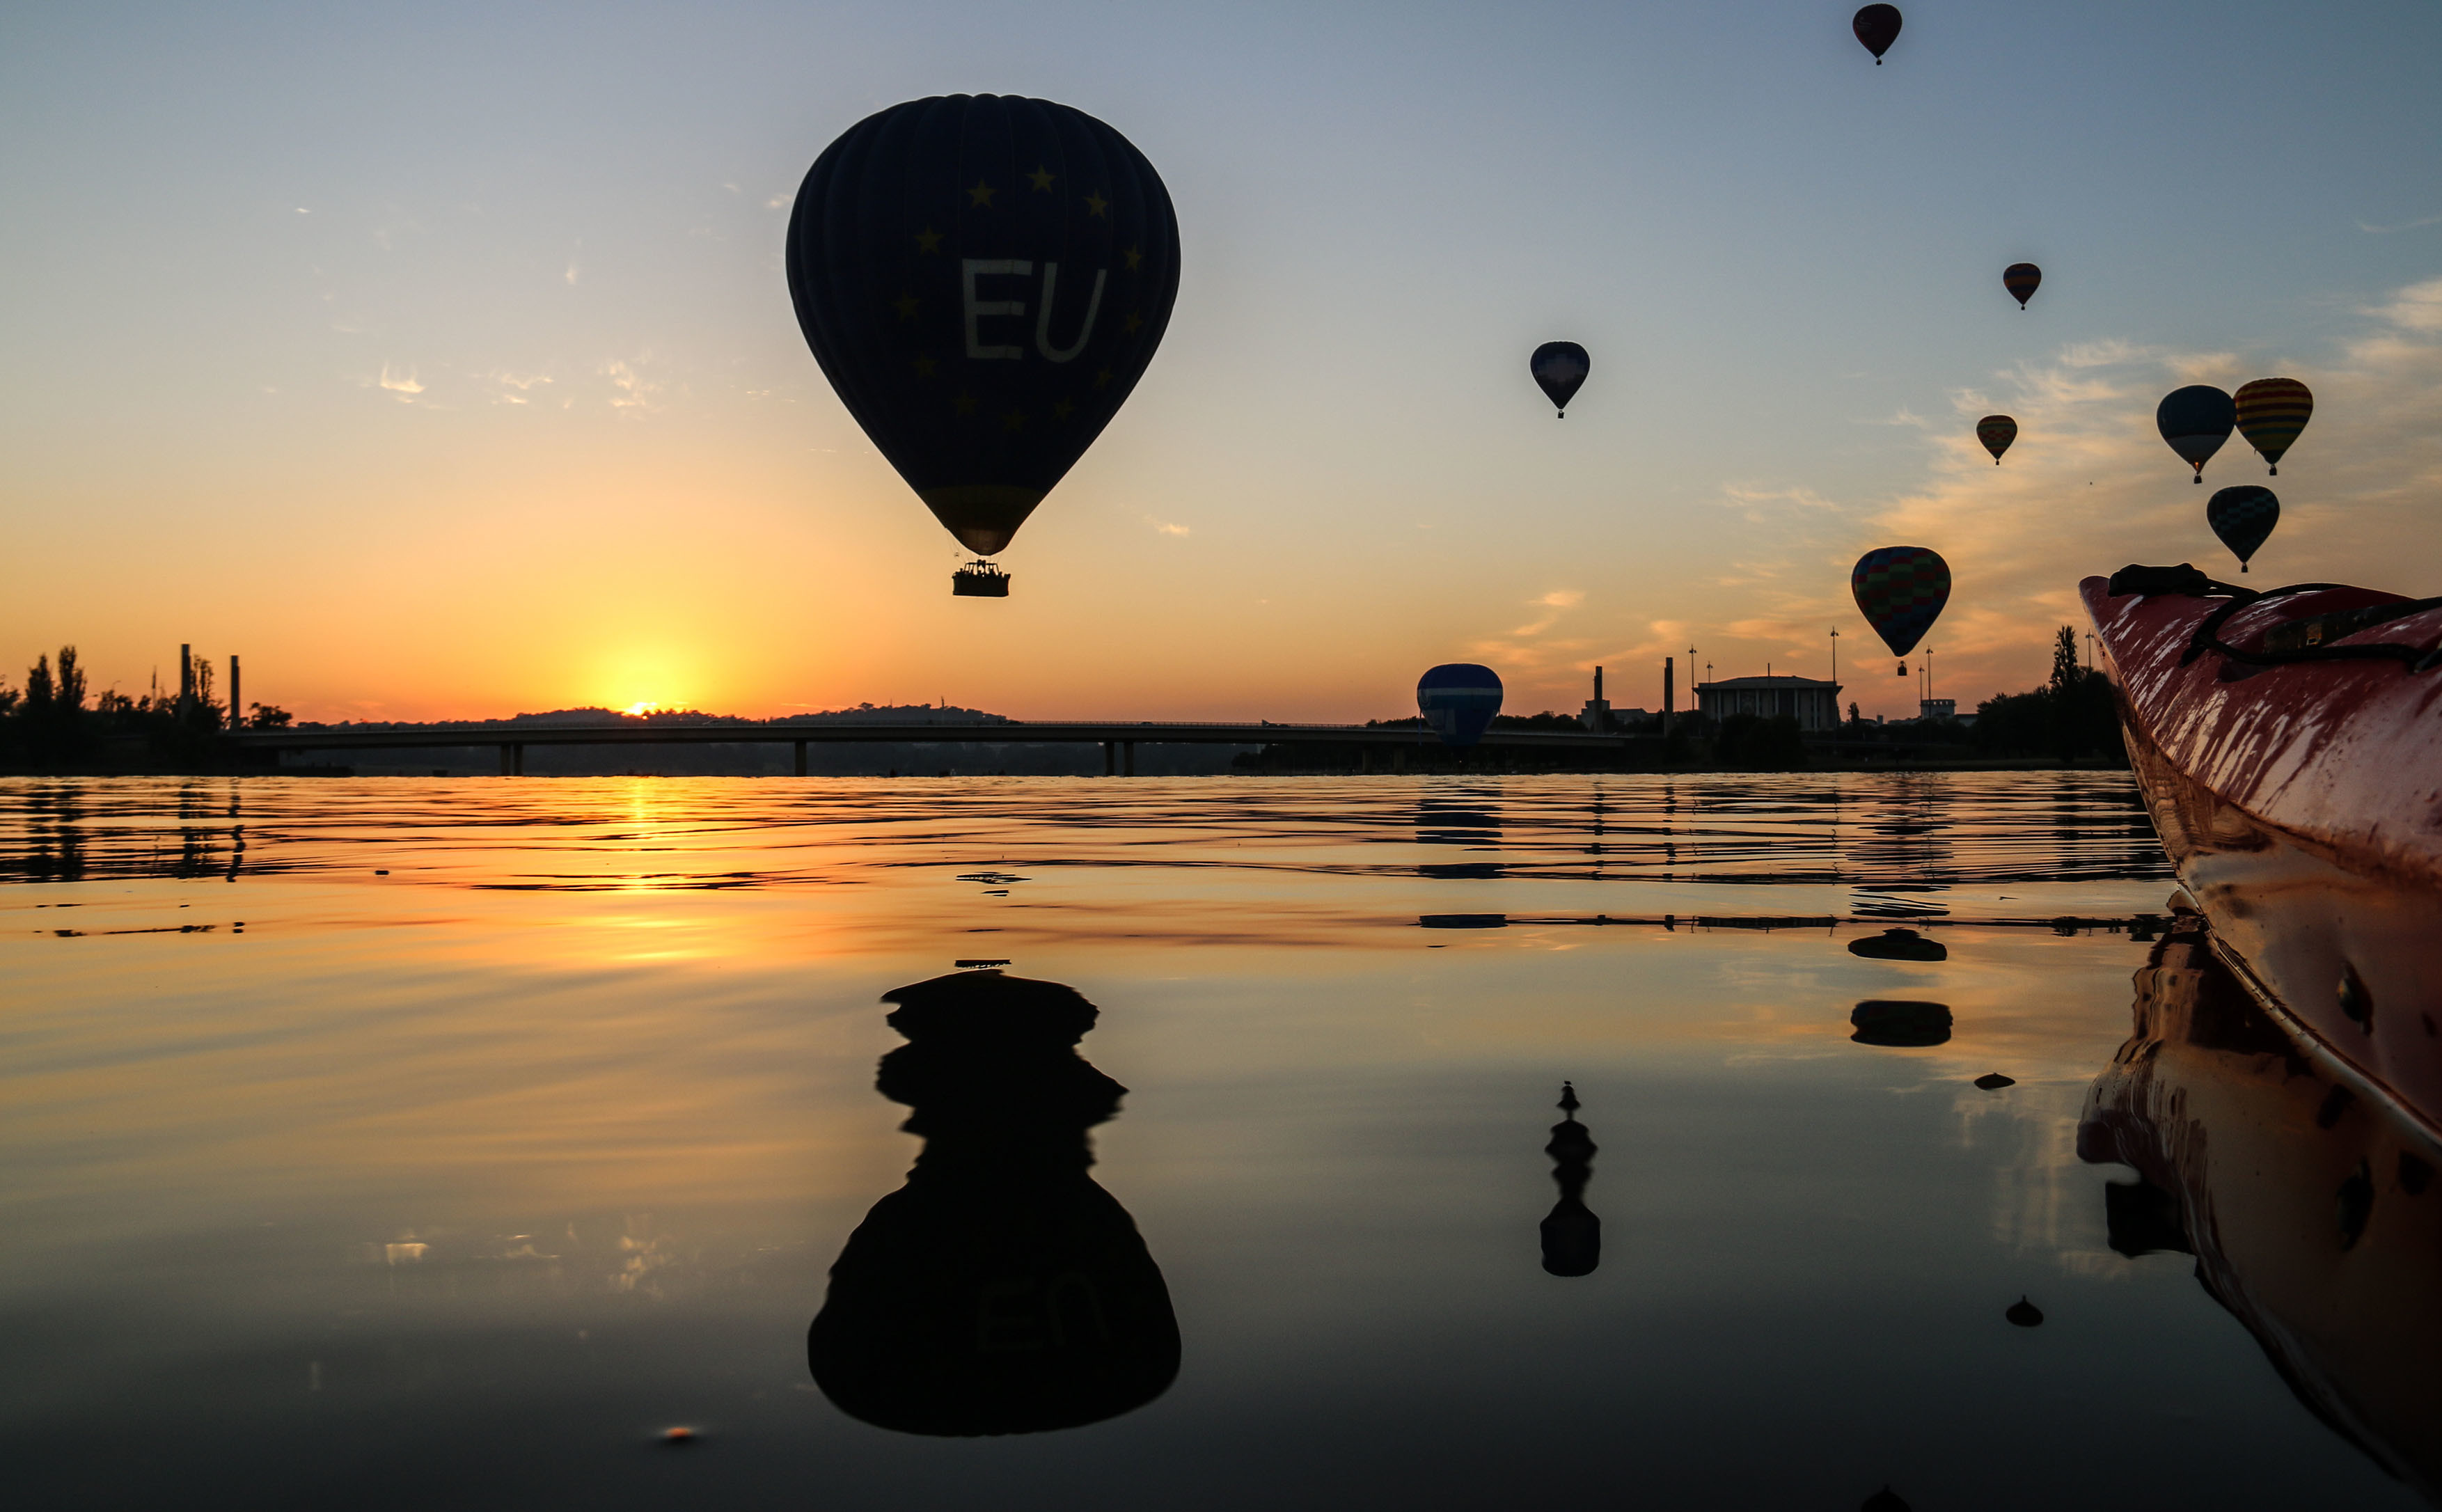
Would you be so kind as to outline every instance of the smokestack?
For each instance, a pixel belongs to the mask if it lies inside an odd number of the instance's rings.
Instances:
[[[232,730],[243,728],[241,691],[240,658],[235,652],[229,656],[228,728]]]
[[[1594,700],[1599,704],[1603,699],[1603,668],[1598,665],[1594,670]]]
[[[194,677],[191,644],[182,643],[179,657],[179,692],[177,711],[182,719],[191,710],[194,692]]]
[[[1667,736],[1675,711],[1675,657],[1666,657],[1662,703],[1661,732]]]

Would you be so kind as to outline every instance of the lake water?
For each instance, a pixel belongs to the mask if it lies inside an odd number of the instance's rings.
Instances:
[[[1914,1508],[2416,1507],[2418,1362],[2333,1284],[2290,1301],[2287,1244],[2405,1266],[2407,1307],[2434,1307],[2430,1213],[2387,1194],[2337,1249],[2324,1179],[2264,1251],[2232,1226],[2294,1199],[2226,1162],[2191,1206],[2112,1154],[2159,1136],[2179,1160],[2280,1123],[2315,1075],[2262,1047],[2211,1084],[2239,1125],[2168,1129],[2127,1090],[2133,1008],[2216,992],[2202,950],[2127,932],[2173,885],[2130,783],[2109,773],[1843,776],[1114,780],[18,780],[0,783],[0,1331],[8,1485],[27,1506],[1123,1508],[1606,1506],[1854,1508],[1887,1484]],[[1005,960],[900,998],[923,1045],[876,1091],[894,991]],[[2409,1139],[2360,1103],[2324,1128],[2409,1163]],[[1944,961],[1866,958],[1846,946],[1903,924],[1943,945]],[[861,1223],[857,1248],[810,1371],[808,1330]],[[1592,1159],[1554,1134],[1566,1080]],[[1070,1059],[1076,1003],[1100,1010]]]

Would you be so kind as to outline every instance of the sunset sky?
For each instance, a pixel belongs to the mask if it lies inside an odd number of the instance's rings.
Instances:
[[[2081,575],[2143,560],[2236,570],[2201,518],[2214,486],[2269,481],[2285,513],[2250,582],[2340,579],[2421,594],[2442,590],[2442,6],[1918,2],[1881,68],[1849,35],[1850,5],[893,4],[318,7],[16,6],[0,24],[0,517],[9,572],[0,602],[0,677],[73,640],[97,683],[138,690],[178,649],[246,657],[246,693],[313,719],[477,717],[649,701],[752,715],[938,699],[1021,717],[1342,720],[1410,713],[1416,674],[1437,661],[1483,660],[1509,682],[1511,712],[1576,707],[1599,662],[1621,706],[1658,702],[1660,658],[1694,646],[1718,673],[1829,672],[1829,630],[1865,713],[1912,714],[1914,697],[1847,600],[1848,565],[1872,545],[1927,544],[1950,559],[1959,588],[1932,635],[1940,692],[1964,703],[2039,682]],[[952,599],[946,578],[962,556],[836,402],[797,331],[779,262],[791,199],[813,156],[856,119],[905,99],[958,91],[1039,94],[1100,116],[1152,158],[1178,208],[1184,273],[1169,337],[1129,405],[1000,559],[1016,576],[1008,601]],[[2301,377],[2319,409],[2275,481],[2235,436],[2195,488],[2151,421],[2170,387]],[[1526,355],[1547,339],[1582,341],[1595,371],[1563,422],[1532,387]],[[1998,469],[1972,435],[1993,410],[2022,428]],[[2028,259],[2046,276],[2027,313],[2001,290],[2000,269]]]

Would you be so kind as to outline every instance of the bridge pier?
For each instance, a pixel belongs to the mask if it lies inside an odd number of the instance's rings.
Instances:
[[[503,776],[523,775],[524,744],[520,742],[503,742],[499,746],[500,761],[500,774]]]
[[[793,742],[793,775],[802,777],[808,774],[808,742],[802,739]]]
[[[1132,776],[1136,775],[1136,754],[1137,742],[1133,740],[1121,741],[1123,775]]]
[[[1110,740],[1101,741],[1104,761],[1103,775],[1107,777],[1117,774],[1118,742]]]

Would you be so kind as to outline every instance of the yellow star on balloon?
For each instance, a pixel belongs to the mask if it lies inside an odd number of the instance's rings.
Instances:
[[[911,294],[903,294],[893,302],[902,321],[914,319],[920,302]]]
[[[1075,406],[1064,397],[1052,406],[1052,413],[1055,419],[1064,420],[1074,411]]]
[[[1124,320],[1122,328],[1124,334],[1132,335],[1139,331],[1143,323],[1139,315],[1131,311]]]
[[[929,378],[934,375],[938,365],[937,360],[929,356],[920,356],[914,359],[913,366],[919,378]]]
[[[1097,194],[1090,194],[1084,199],[1091,216],[1099,218],[1107,218],[1104,213],[1109,203]]]
[[[972,415],[976,408],[976,402],[971,394],[962,393],[953,398],[954,411],[961,416]]]
[[[1021,432],[1029,418],[1023,411],[1012,410],[1005,415],[1003,424],[1005,432],[1014,433]]]
[[[1133,247],[1123,250],[1124,265],[1126,270],[1133,271],[1138,269],[1142,260],[1142,255],[1139,249]]]
[[[1114,375],[1112,370],[1103,367],[1098,373],[1094,381],[1094,387],[1099,388],[1106,386],[1112,381]]]
[[[1036,191],[1042,192],[1048,192],[1055,177],[1039,163],[1037,171],[1026,175],[1032,183]]]
[[[941,239],[941,234],[928,228],[916,234],[915,240],[920,252],[929,253],[938,251]]]
[[[971,198],[971,207],[989,208],[995,191],[984,181],[979,178],[977,185],[967,191]]]

